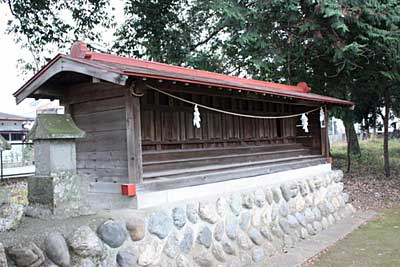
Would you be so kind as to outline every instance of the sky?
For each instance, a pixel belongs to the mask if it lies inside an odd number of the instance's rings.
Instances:
[[[7,21],[12,18],[7,6],[4,2],[0,2],[0,82],[0,112],[24,115],[30,115],[34,109],[34,107],[30,105],[33,101],[30,99],[24,101],[20,105],[16,105],[15,99],[12,95],[24,82],[23,78],[19,76],[19,72],[17,66],[17,60],[20,58],[28,58],[29,54],[25,51],[23,51],[13,42],[13,37],[6,34],[5,31],[7,25]]]
[[[8,5],[0,1],[0,112],[29,116],[31,117],[35,115],[36,106],[51,102],[47,100],[40,100],[40,102],[30,99],[25,99],[21,104],[16,105],[15,99],[12,94],[20,88],[29,77],[24,77],[19,75],[20,71],[17,66],[17,61],[22,58],[27,61],[31,61],[31,57],[29,52],[20,48],[20,46],[13,41],[13,36],[6,34],[5,32],[8,20],[12,19],[12,16],[9,10]],[[123,19],[123,1],[119,0],[110,0],[111,6],[115,8],[114,12],[116,25],[121,23]],[[112,40],[112,32],[108,31],[104,33],[103,38],[107,40]]]

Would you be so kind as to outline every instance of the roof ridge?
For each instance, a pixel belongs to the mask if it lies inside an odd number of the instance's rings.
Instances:
[[[311,89],[306,82],[300,82],[296,85],[290,85],[260,80],[251,79],[208,71],[173,65],[170,64],[152,61],[132,58],[104,53],[89,51],[85,42],[77,41],[72,46],[70,56],[74,58],[88,59],[89,60],[104,62],[119,64],[135,67],[154,69],[161,71],[179,72],[181,74],[193,75],[197,76],[217,78],[255,85],[268,87],[276,89],[293,91],[305,93],[310,93]]]

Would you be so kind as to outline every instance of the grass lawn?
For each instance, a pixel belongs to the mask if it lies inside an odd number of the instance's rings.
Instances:
[[[361,156],[357,157],[355,155],[351,162],[351,171],[348,175],[355,176],[360,176],[357,178],[369,178],[364,175],[375,177],[373,179],[385,179],[383,172],[384,168],[383,149],[383,139],[373,139],[365,141],[360,141]],[[400,179],[400,140],[389,140],[389,153],[392,176],[392,178],[396,178]],[[346,143],[336,143],[331,146],[331,151],[334,161],[334,166],[345,171],[347,168],[347,148]]]
[[[363,267],[372,266],[400,266],[400,208],[395,208],[382,211],[376,220],[372,221],[353,232],[315,260],[312,266],[342,266],[340,267],[351,266]]]

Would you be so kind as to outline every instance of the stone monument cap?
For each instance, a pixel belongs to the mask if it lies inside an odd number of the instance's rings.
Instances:
[[[73,139],[82,138],[85,136],[85,132],[78,128],[69,114],[38,114],[35,122],[31,130],[28,134],[27,139],[32,140],[58,139]]]

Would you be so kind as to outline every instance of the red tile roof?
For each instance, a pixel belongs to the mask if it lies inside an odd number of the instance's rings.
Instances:
[[[205,71],[170,65],[162,63],[136,59],[108,54],[89,51],[85,43],[81,42],[77,42],[71,47],[71,56],[62,55],[58,55],[14,94],[14,96],[18,95],[22,91],[56,61],[60,59],[65,58],[101,69],[129,76],[142,77],[161,79],[197,84],[255,92],[294,98],[298,99],[350,106],[354,105],[352,102],[311,93],[311,88],[309,88],[305,82],[301,82],[295,86],[257,80],[242,78],[221,74]]]

